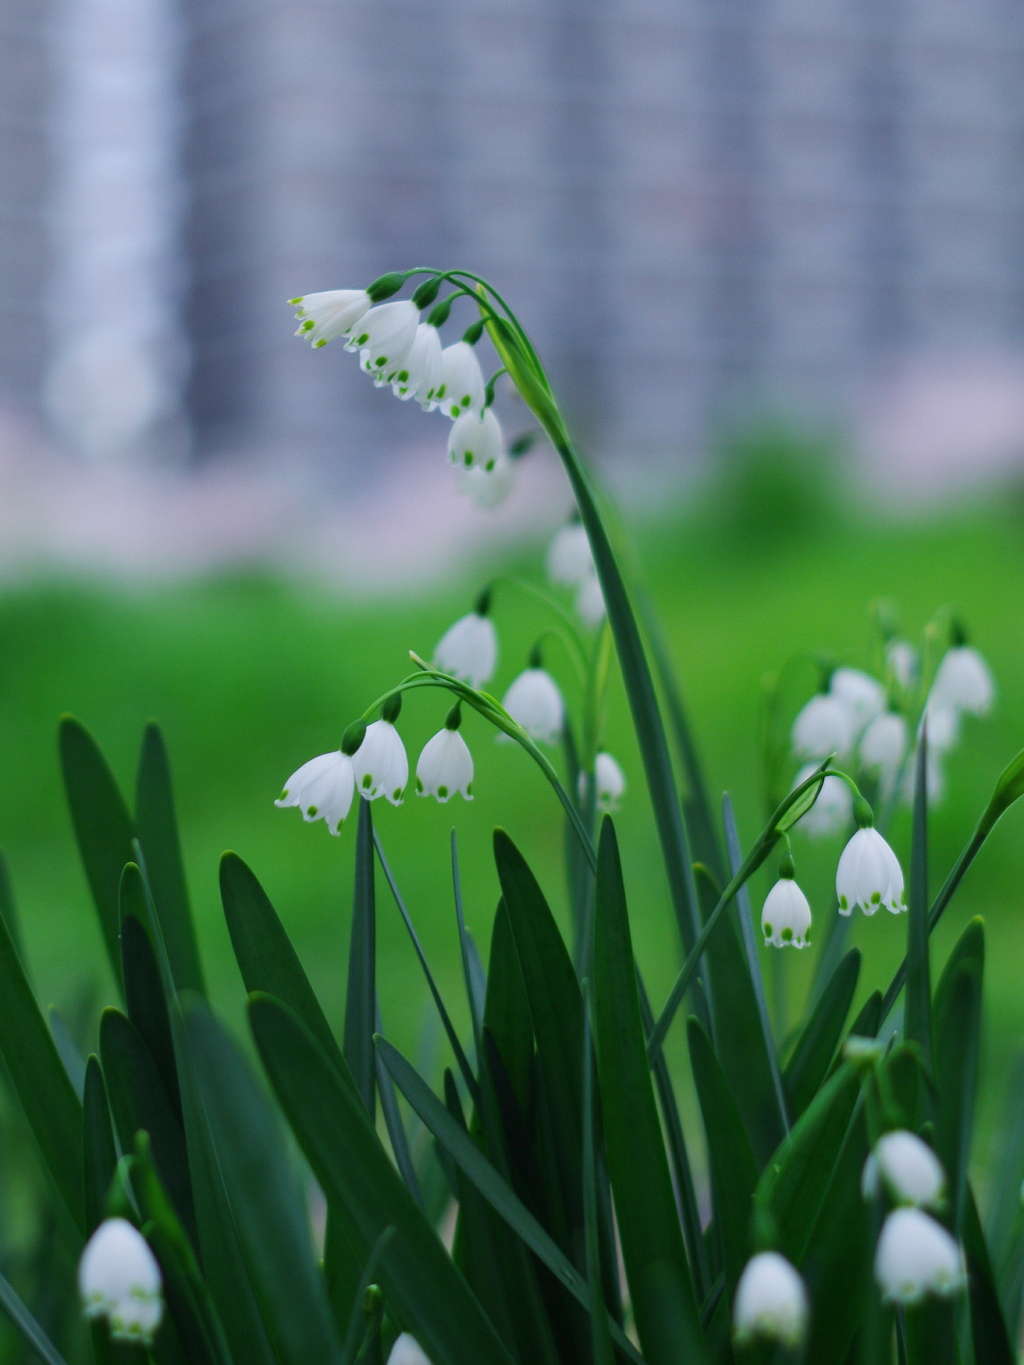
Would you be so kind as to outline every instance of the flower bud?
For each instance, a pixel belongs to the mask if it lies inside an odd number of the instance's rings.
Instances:
[[[430,1360],[423,1351],[416,1340],[408,1333],[402,1332],[396,1340],[389,1355],[387,1365],[432,1365]]]
[[[107,1317],[113,1338],[150,1344],[162,1317],[161,1278],[159,1267],[146,1241],[133,1225],[123,1218],[111,1218],[100,1224],[85,1247],[79,1265],[79,1286],[86,1317]]]
[[[433,276],[427,278],[417,287],[412,296],[412,300],[418,309],[423,309],[433,304],[439,292],[441,284],[441,276]]]
[[[401,711],[403,702],[403,697],[401,692],[396,692],[386,699],[382,705],[381,710],[381,718],[393,724],[397,721]]]
[[[808,701],[795,718],[791,734],[793,749],[798,758],[819,761],[834,753],[840,760],[850,752],[853,740],[853,726],[849,711],[838,697],[819,693]]]
[[[950,1296],[966,1283],[966,1272],[961,1249],[946,1229],[918,1208],[898,1208],[887,1217],[878,1242],[874,1265],[876,1279],[886,1300],[909,1306],[919,1303],[928,1295]]]
[[[877,1196],[881,1180],[895,1203],[936,1208],[943,1202],[945,1178],[941,1164],[932,1149],[914,1134],[906,1130],[896,1130],[883,1135],[867,1158],[862,1175],[862,1192],[867,1199]]]
[[[342,753],[351,757],[357,752],[363,742],[367,729],[366,723],[360,719],[355,721],[348,726],[343,735],[341,746]]]
[[[367,287],[366,293],[373,303],[378,303],[388,298],[400,290],[405,283],[407,276],[404,272],[389,272],[379,277]]]
[[[775,1251],[766,1251],[754,1256],[745,1266],[736,1289],[733,1314],[733,1334],[738,1344],[745,1344],[757,1339],[777,1342],[792,1349],[798,1348],[805,1338],[808,1315],[808,1299],[802,1278],[788,1260]]]

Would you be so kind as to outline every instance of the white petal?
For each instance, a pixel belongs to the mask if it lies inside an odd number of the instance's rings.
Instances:
[[[766,943],[779,948],[790,945],[800,949],[808,945],[807,935],[812,922],[811,908],[804,893],[793,879],[783,877],[778,880],[768,893],[762,909],[761,925]]]
[[[905,908],[902,870],[894,854],[880,834],[874,828],[864,828],[856,831],[844,849],[839,861],[836,878],[836,888],[840,914],[849,915],[858,903],[867,915],[873,915],[883,904],[895,913]]]
[[[842,779],[830,776],[824,779],[814,804],[798,823],[801,830],[813,837],[823,837],[846,830],[852,820],[853,804],[850,789]],[[818,764],[808,764],[799,771],[793,785],[798,786],[813,774]]]
[[[768,1251],[755,1256],[746,1264],[737,1286],[733,1312],[733,1326],[735,1339],[742,1344],[756,1338],[779,1342],[791,1348],[797,1348],[804,1340],[808,1316],[808,1299],[802,1279],[790,1262],[776,1252]]]
[[[896,1130],[883,1135],[876,1144],[872,1156],[877,1169],[896,1201],[913,1205],[935,1207],[942,1203],[945,1181],[943,1168],[932,1148],[910,1131]]]
[[[886,660],[894,679],[905,691],[909,691],[916,681],[918,669],[918,652],[909,642],[901,640],[893,640],[886,649]]]
[[[408,779],[408,761],[404,745],[394,725],[382,718],[368,726],[362,744],[352,759],[353,775],[357,789],[364,798],[371,800],[384,796],[394,805],[400,805]]]
[[[578,586],[596,572],[586,530],[581,522],[571,522],[564,525],[557,531],[548,548],[546,563],[548,577],[554,583],[567,586]]]
[[[875,1275],[885,1299],[906,1305],[916,1304],[929,1294],[950,1295],[962,1287],[966,1279],[963,1257],[957,1243],[941,1225],[917,1208],[898,1208],[888,1216],[879,1238],[875,1259]]]
[[[808,701],[794,720],[791,737],[794,751],[799,758],[821,760],[833,752],[840,760],[850,752],[853,740],[853,726],[848,708],[837,698],[828,694],[817,694]]]
[[[485,398],[485,382],[474,348],[465,342],[461,341],[443,349],[442,355],[442,372],[441,385],[432,405],[437,407],[448,417],[454,419],[468,412],[475,412],[479,418],[483,414]]]
[[[428,407],[434,392],[440,383],[442,366],[440,337],[437,328],[428,323],[420,323],[417,327],[409,353],[391,379],[394,394],[404,401],[415,397]]]
[[[483,686],[492,676],[496,665],[498,652],[496,631],[490,617],[471,612],[454,623],[440,640],[434,651],[434,666],[459,679],[467,681],[475,688]]]
[[[396,1339],[388,1358],[387,1365],[433,1365],[414,1338],[410,1334],[402,1332]]]
[[[78,1274],[80,1293],[88,1315],[93,1316],[113,1311],[118,1304],[130,1299],[158,1301],[161,1289],[161,1277],[158,1264],[146,1241],[134,1226],[122,1218],[109,1218],[100,1224],[87,1243],[80,1260]]]
[[[601,751],[595,757],[596,808],[599,813],[606,813],[616,810],[626,787],[626,781],[621,768],[615,759],[608,753]]]
[[[931,690],[931,696],[938,704],[979,715],[985,714],[991,707],[995,692],[994,684],[990,670],[980,654],[970,646],[960,646],[947,651],[940,663]]]
[[[860,741],[860,761],[865,768],[878,773],[886,793],[891,792],[905,755],[908,741],[908,729],[905,719],[897,713],[887,712],[876,717],[867,727]]]
[[[830,682],[830,693],[844,704],[850,714],[855,735],[859,734],[874,718],[883,712],[887,700],[885,687],[876,679],[862,670],[850,668],[838,668],[832,675]]]
[[[345,349],[359,349],[361,367],[372,376],[377,385],[389,383],[410,352],[418,328],[419,311],[410,300],[382,304],[370,309],[353,331]]]
[[[493,467],[504,453],[504,443],[500,426],[492,408],[487,408],[480,420],[474,412],[466,412],[454,421],[448,441],[448,454],[451,462],[468,469],[478,465],[484,468]]]
[[[288,779],[281,797],[274,803],[281,807],[299,806],[307,823],[324,818],[329,831],[336,835],[350,808],[354,792],[354,779],[351,759],[339,750],[315,758],[307,762]]]
[[[506,498],[513,487],[515,476],[515,464],[503,450],[494,462],[488,467],[477,464],[470,468],[459,468],[458,473],[458,483],[459,491],[470,498],[477,506],[489,510],[499,506]]]
[[[425,796],[434,796],[441,802],[446,802],[458,790],[467,801],[472,799],[473,760],[468,747],[457,730],[443,728],[428,741],[420,754],[416,771],[418,794]]]
[[[361,319],[371,307],[371,302],[365,290],[333,290],[309,294],[292,301],[297,307],[296,317],[301,320],[296,334],[309,340],[314,348],[322,347],[330,341],[348,333]]]
[[[564,719],[564,702],[554,679],[544,669],[528,668],[513,681],[506,693],[503,702],[505,710],[532,738],[550,744],[556,744],[561,736]]]

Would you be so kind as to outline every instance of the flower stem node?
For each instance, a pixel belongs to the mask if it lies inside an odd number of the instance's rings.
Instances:
[[[280,797],[274,803],[280,808],[299,807],[305,821],[311,822],[324,818],[329,832],[336,836],[351,807],[355,788],[352,759],[348,754],[338,750],[311,759],[289,777]]]
[[[338,337],[349,334],[354,326],[358,324],[371,307],[371,301],[366,290],[330,290],[305,295],[289,300],[290,304],[297,307],[296,318],[301,322],[295,334],[308,339],[314,348],[321,348]]]
[[[850,915],[859,904],[866,915],[872,915],[883,906],[896,915],[907,908],[902,870],[896,856],[886,841],[873,827],[867,826],[858,829],[847,844],[840,858],[837,870],[836,887],[840,915]]]
[[[564,721],[564,703],[560,690],[551,675],[541,667],[531,666],[522,672],[509,687],[503,700],[504,710],[534,739],[553,746],[561,737]]]
[[[834,753],[840,762],[851,752],[854,737],[852,720],[846,705],[837,697],[830,694],[819,693],[810,699],[796,716],[791,733],[792,746],[797,757],[804,760],[821,760]]]
[[[861,1188],[865,1199],[875,1199],[883,1186],[895,1204],[939,1208],[944,1201],[945,1177],[942,1166],[933,1150],[915,1134],[906,1130],[897,1130],[882,1135],[867,1159],[862,1174]]]
[[[498,649],[496,632],[490,617],[478,608],[455,622],[442,637],[434,650],[434,663],[437,668],[456,678],[467,681],[475,688],[479,688],[491,679],[496,666]]]
[[[418,795],[433,796],[440,802],[445,803],[458,791],[467,800],[472,800],[473,761],[469,749],[458,730],[461,720],[460,702],[456,704],[449,713],[443,728],[428,741],[421,752],[416,769],[416,787]]]
[[[808,900],[794,879],[791,871],[780,870],[780,878],[771,889],[765,899],[762,911],[761,924],[765,945],[781,948],[791,946],[800,949],[808,946],[812,914]]]
[[[908,1306],[919,1304],[927,1295],[951,1296],[966,1284],[966,1270],[961,1249],[950,1233],[935,1220],[918,1208],[898,1208],[887,1217],[877,1244],[874,1269],[876,1278],[885,1300]]]
[[[79,1263],[79,1287],[86,1318],[107,1317],[112,1338],[149,1345],[162,1319],[161,1277],[158,1264],[146,1241],[136,1228],[124,1218],[109,1218],[101,1223],[87,1243]]]
[[[504,454],[504,444],[500,425],[491,408],[486,408],[481,419],[471,410],[456,419],[449,434],[448,449],[449,460],[462,468],[469,469],[480,467],[486,472],[492,472]]]
[[[391,383],[410,353],[419,326],[419,311],[411,301],[400,301],[380,305],[371,309],[351,332],[346,350],[359,350],[361,368],[372,376],[377,387]]]
[[[387,1365],[433,1365],[414,1337],[407,1333],[403,1332],[397,1338],[388,1357]]]
[[[367,726],[364,739],[352,759],[355,787],[366,800],[374,800],[382,796],[397,807],[402,803],[404,791],[408,781],[408,761],[404,745],[393,723],[383,718]]]
[[[738,1345],[748,1344],[757,1339],[778,1343],[791,1349],[799,1348],[805,1338],[809,1311],[807,1293],[801,1276],[787,1259],[775,1251],[764,1251],[754,1256],[745,1266],[737,1286],[733,1311],[733,1336]]]
[[[454,420],[471,411],[481,418],[485,408],[486,387],[482,371],[475,352],[467,342],[461,341],[445,348],[442,352],[442,367],[441,382],[431,405],[441,409],[445,415]]]

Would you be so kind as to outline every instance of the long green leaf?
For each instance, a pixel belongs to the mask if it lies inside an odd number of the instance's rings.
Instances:
[[[197,1240],[196,1224],[184,1135],[155,1063],[138,1031],[128,1018],[114,1008],[103,1011],[100,1028],[100,1051],[110,1108],[123,1152],[131,1151],[137,1131],[143,1130],[150,1136],[156,1165],[180,1219],[193,1238]]]
[[[503,898],[518,956],[537,1047],[536,1062],[549,1119],[567,1240],[563,1247],[578,1268],[585,1264],[582,1188],[582,1114],[583,1092],[579,1044],[583,1022],[583,1001],[572,962],[541,889],[518,849],[500,828],[494,833],[494,852]]]
[[[14,943],[5,923],[0,919],[0,1047],[10,1078],[43,1158],[75,1226],[84,1234],[86,1227],[83,1194],[82,1107],[31,990]]]
[[[713,1196],[715,1234],[719,1241],[727,1295],[730,1303],[747,1257],[753,1197],[758,1180],[758,1171],[735,1099],[709,1039],[697,1020],[691,1017],[687,1024],[691,1064],[705,1129]]]
[[[357,826],[354,888],[345,1014],[344,1055],[355,1084],[372,1121],[375,1116],[375,1063],[373,1036],[376,1029],[375,945],[376,941],[373,832],[371,802],[361,799]]]
[[[915,785],[911,858],[909,883],[907,969],[904,1012],[904,1037],[919,1044],[926,1060],[931,1058],[931,992],[929,962],[928,893],[928,853],[927,822],[928,818],[927,729],[924,725],[919,739],[915,767]]]
[[[62,1357],[11,1285],[4,1276],[0,1274],[0,1306],[9,1318],[35,1355],[47,1365],[67,1365]]]
[[[477,1365],[483,1361],[511,1365],[511,1356],[390,1162],[354,1089],[341,1081],[337,1071],[305,1025],[278,1000],[259,994],[249,997],[249,1019],[258,1050],[289,1123],[330,1202],[342,1208],[361,1240],[364,1259],[387,1226],[395,1227],[395,1235],[382,1254],[380,1280],[401,1321],[415,1332],[434,1365]]]
[[[220,861],[220,886],[223,908],[236,959],[247,993],[264,992],[283,1000],[303,1021],[336,1064],[341,1065],[342,1054],[291,941],[266,893],[251,869],[234,853],[227,851]]]
[[[383,1067],[375,1049],[375,1078],[381,1101],[381,1108],[396,1164],[404,1180],[420,1207],[425,1209],[424,1199],[413,1162],[404,1125],[391,1078]],[[383,1033],[378,1001],[375,1016],[375,1033]]]
[[[185,1023],[202,1102],[211,1129],[242,1253],[281,1365],[307,1365],[313,1361],[337,1365],[341,1357],[324,1286],[315,1264],[307,1216],[287,1160],[286,1149],[277,1121],[238,1050],[196,996],[185,1009]]]
[[[6,856],[0,851],[0,917],[6,925],[17,952],[24,963],[25,958],[20,919]]]
[[[860,950],[854,948],[844,956],[822,991],[797,1040],[784,1073],[784,1082],[792,1115],[797,1118],[804,1112],[825,1079],[843,1031],[843,1027],[857,986],[861,960]]]
[[[47,1012],[52,1036],[62,1062],[78,1098],[83,1099],[86,1063],[62,1016],[52,1005]]]
[[[89,732],[72,716],[63,716],[59,728],[59,746],[65,789],[79,850],[96,908],[115,981],[121,986],[119,891],[122,868],[133,859],[133,824],[118,787],[102,754]]]
[[[384,1063],[407,1100],[452,1159],[508,1225],[540,1259],[577,1301],[589,1312],[591,1301],[587,1282],[557,1244],[523,1204],[465,1131],[412,1067],[384,1038],[375,1040]],[[636,1362],[640,1359],[612,1318],[609,1328],[618,1345]]]
[[[482,1025],[484,1004],[486,992],[486,982],[480,980],[482,973],[472,940],[466,927],[463,908],[457,848],[456,833],[454,827],[451,832],[451,854],[453,887],[456,915],[467,1000],[469,1008],[478,1064],[482,1053]]]
[[[948,1177],[950,1196],[950,1222],[954,1230],[959,1230],[966,1192],[967,1173],[977,1081],[980,1039],[981,987],[982,976],[980,964],[973,958],[957,963],[940,984],[934,1020],[934,1079],[936,1094],[935,1119],[935,1147]]]
[[[972,1334],[975,1361],[987,1365],[1016,1365],[1016,1356],[1002,1311],[988,1248],[971,1188],[968,1182],[965,1195],[961,1228],[964,1250],[967,1262]]]
[[[592,1337],[593,1365],[613,1365],[614,1353],[602,1290],[602,1280],[598,1210],[597,1161],[596,1153],[594,1114],[595,1097],[594,1052],[589,1022],[589,982],[584,981],[584,997],[586,1021],[583,1042],[584,1107],[583,1124],[584,1145],[583,1158],[583,1178],[587,1280],[590,1292],[590,1318]]]
[[[504,900],[499,900],[492,931],[483,1026],[491,1034],[499,1052],[520,1109],[526,1115],[530,1110],[530,1090],[534,1051],[533,1028],[526,989]]]
[[[153,1060],[178,1120],[182,1122],[181,1098],[172,1038],[168,1005],[153,944],[144,926],[148,918],[141,872],[136,864],[130,863],[125,866],[121,884],[121,948],[127,1014],[141,1035]]]
[[[159,727],[151,721],[145,728],[137,771],[135,824],[137,837],[144,853],[149,883],[160,920],[175,982],[179,989],[191,989],[204,994],[205,986],[185,876],[177,825],[168,757]]]
[[[600,835],[595,912],[594,1001],[606,1150],[626,1273],[637,1329],[645,1355],[655,1365],[703,1360],[704,1349],[647,1059],[634,968],[634,958],[618,851],[612,820],[606,816]]]
[[[86,1231],[90,1235],[104,1218],[106,1200],[116,1166],[117,1158],[105,1085],[98,1059],[93,1054],[87,1061],[83,1107],[83,1146]]]

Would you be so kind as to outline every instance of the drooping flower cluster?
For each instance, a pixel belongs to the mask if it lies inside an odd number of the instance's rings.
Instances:
[[[299,808],[307,823],[323,819],[330,833],[338,836],[357,792],[368,802],[383,797],[396,807],[403,802],[409,775],[409,760],[396,724],[402,707],[402,692],[394,693],[383,703],[379,719],[372,722],[356,721],[345,731],[340,748],[307,761],[289,777],[276,806]],[[479,595],[473,610],[457,620],[444,634],[434,650],[434,667],[478,691],[490,681],[498,661],[498,638],[490,613],[490,588]],[[474,770],[472,755],[460,732],[462,717],[461,700],[450,708],[442,728],[426,743],[415,766],[415,792],[446,803],[456,792],[471,801]],[[533,649],[526,669],[508,687],[502,704],[506,713],[531,739],[552,746],[561,740],[565,719],[565,704],[557,682],[543,667],[539,648]],[[621,768],[612,756],[600,750],[594,759],[595,809],[599,814],[615,809],[627,786]],[[590,777],[581,772],[579,798],[583,802]],[[498,738],[510,738],[502,730]]]
[[[458,488],[480,506],[495,507],[508,495],[514,480],[514,450],[507,449],[498,420],[492,409],[493,385],[486,382],[474,348],[482,336],[483,322],[472,323],[460,340],[443,347],[439,330],[450,314],[451,298],[441,301],[422,322],[421,311],[436,299],[440,282],[432,276],[407,300],[383,302],[404,285],[405,276],[384,276],[366,290],[332,290],[299,296],[289,301],[296,309],[297,335],[306,338],[316,350],[337,339],[344,339],[345,350],[358,352],[360,368],[372,378],[376,387],[389,387],[403,402],[415,398],[424,411],[440,411],[453,422],[448,442],[448,458],[458,470]]]
[[[842,667],[826,675],[826,689],[812,697],[797,714],[791,730],[793,755],[804,763],[793,785],[805,781],[819,761],[834,753],[838,764],[853,763],[853,768],[876,786],[880,801],[888,805],[896,795],[909,804],[913,798],[916,740],[912,729],[919,714],[927,728],[926,780],[929,802],[937,802],[943,794],[943,759],[958,742],[962,715],[986,715],[995,695],[990,671],[978,652],[963,642],[962,632],[956,631],[952,646],[941,659],[927,697],[915,703],[920,675],[920,660],[912,644],[895,638],[886,645],[884,682],[858,669]],[[824,784],[814,807],[802,818],[801,829],[814,836],[825,836],[848,828],[852,814],[851,796],[839,781],[829,778]]]
[[[941,1209],[944,1200],[945,1174],[933,1150],[917,1136],[903,1129],[883,1134],[868,1157],[862,1175],[862,1191],[867,1201],[885,1197],[895,1206],[885,1219],[875,1252],[875,1276],[885,1300],[910,1307],[930,1295],[950,1296],[966,1284],[966,1271],[962,1249],[945,1227],[923,1209]]]
[[[80,1293],[85,1314],[89,1318],[106,1317],[112,1338],[150,1345],[163,1316],[162,1284],[159,1266],[147,1242],[135,1227],[124,1218],[114,1217],[102,1222],[88,1241],[80,1259],[78,1273]]]

